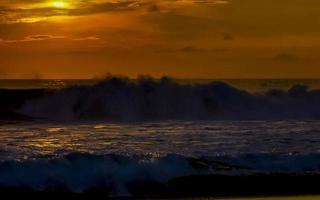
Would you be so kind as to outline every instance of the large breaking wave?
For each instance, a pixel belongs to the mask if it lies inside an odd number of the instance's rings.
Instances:
[[[205,84],[180,84],[168,78],[163,78],[159,80],[155,80],[147,77],[142,78],[137,81],[133,81],[126,78],[110,77],[93,86],[77,86],[66,88],[44,97],[27,102],[20,111],[25,115],[41,118],[57,120],[99,120],[122,121],[165,120],[224,120],[228,119],[237,120],[254,120],[263,119],[267,120],[278,119],[316,119],[320,118],[320,90],[310,90],[306,87],[298,84],[287,91],[274,90],[263,93],[250,93],[246,91],[235,88],[223,82],[213,82]]]

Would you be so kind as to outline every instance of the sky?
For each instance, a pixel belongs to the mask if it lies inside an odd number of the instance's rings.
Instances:
[[[157,77],[166,75],[178,78],[207,78],[211,79],[242,78],[320,78],[320,0],[315,0],[0,0],[0,78],[99,78],[109,74],[124,75],[132,77],[142,74],[148,74]]]

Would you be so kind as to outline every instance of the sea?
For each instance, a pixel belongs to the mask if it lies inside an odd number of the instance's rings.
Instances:
[[[320,89],[320,79],[176,79],[177,82],[182,83],[192,84],[197,83],[206,83],[214,81],[221,81],[229,84],[240,89],[242,89],[253,92],[262,92],[274,89],[288,90],[290,88],[295,85],[305,85],[312,89]],[[67,86],[80,85],[93,85],[102,79],[0,79],[0,89],[28,89],[43,88],[58,89],[63,88]]]
[[[46,96],[28,100],[15,111],[31,118],[27,120],[0,120],[0,187],[25,187],[41,190],[57,185],[62,185],[74,192],[81,192],[100,184],[110,186],[114,196],[130,195],[129,183],[136,181],[153,181],[164,184],[174,178],[194,175],[225,174],[278,173],[320,173],[320,110],[319,99],[320,79],[291,79],[241,80],[231,80],[174,80],[180,84],[163,81],[150,80],[145,83],[128,82],[119,80],[100,81],[96,80],[0,80],[0,88],[13,90],[46,89],[52,91]]]

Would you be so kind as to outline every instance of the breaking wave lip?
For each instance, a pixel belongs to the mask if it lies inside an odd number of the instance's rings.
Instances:
[[[239,176],[257,173],[263,173],[267,174],[274,173],[304,173],[312,171],[316,173],[320,171],[320,154],[298,155],[285,155],[259,154],[224,156],[208,158],[195,158],[172,154],[159,157],[136,155],[127,156],[114,154],[100,155],[73,153],[62,157],[52,158],[40,158],[32,160],[27,160],[19,161],[9,160],[0,162],[0,188],[8,188],[13,187],[30,188],[36,191],[42,191],[52,188],[65,188],[70,191],[78,193],[84,192],[93,188],[102,188],[109,189],[112,195],[117,196],[130,196],[130,185],[137,183],[148,183],[165,184],[169,181],[175,178],[184,177],[195,175],[203,175],[222,174]]]
[[[235,88],[223,82],[214,82],[203,84],[181,84],[171,79],[165,77],[159,80],[146,77],[141,78],[137,81],[132,81],[127,78],[115,77],[110,77],[93,86],[76,86],[65,88],[46,96],[33,100],[28,101],[19,111],[21,114],[33,117],[54,120],[68,121],[73,120],[87,120],[124,121],[167,120],[261,120],[320,119],[320,90],[308,90],[307,86],[299,85],[294,86],[287,91],[273,90],[263,93],[250,93],[246,91]]]

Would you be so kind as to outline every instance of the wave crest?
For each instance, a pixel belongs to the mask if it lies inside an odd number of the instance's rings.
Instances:
[[[159,80],[156,80],[149,77],[143,77],[136,81],[129,80],[128,78],[116,77],[112,76],[97,84],[92,86],[75,86],[63,89],[41,98],[27,102],[20,111],[22,114],[35,117],[58,120],[99,120],[122,121],[165,120],[208,120],[217,119],[221,120],[226,119],[240,120],[275,119],[316,119],[320,118],[320,90],[308,90],[307,87],[300,85],[293,86],[289,91],[272,90],[262,94],[252,93],[235,88],[223,82],[212,82],[205,84],[181,84],[171,79],[165,77]]]

